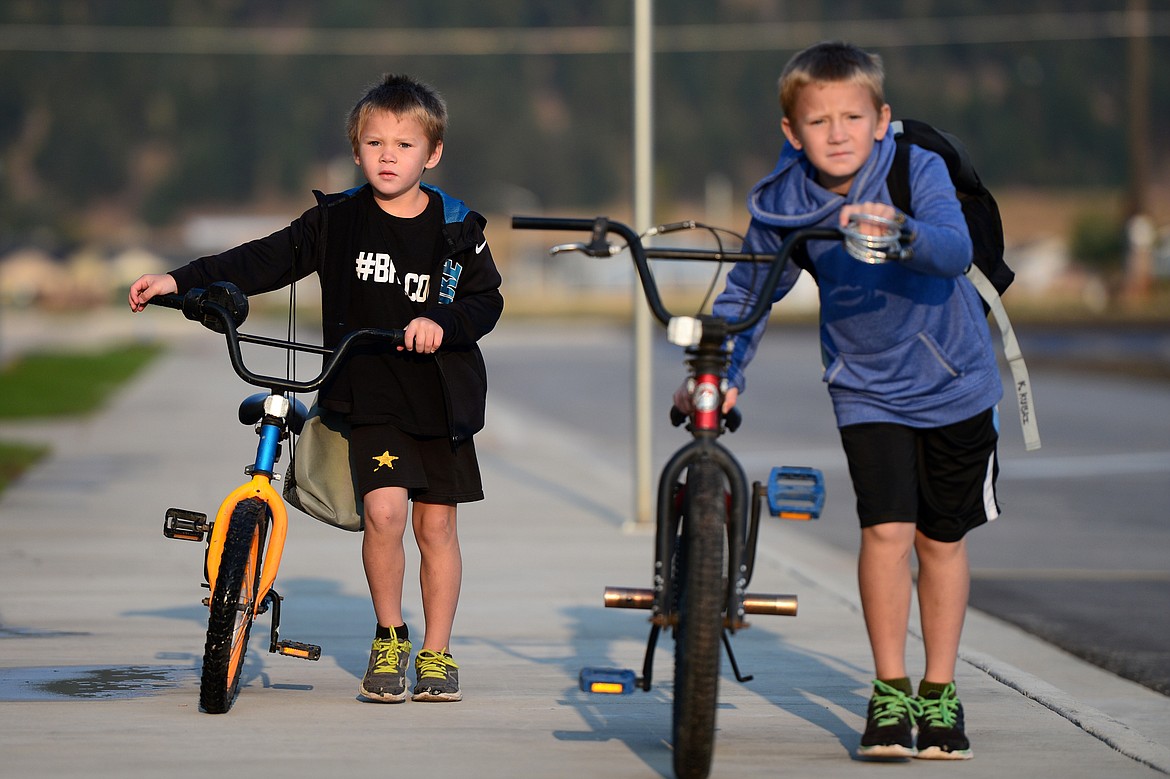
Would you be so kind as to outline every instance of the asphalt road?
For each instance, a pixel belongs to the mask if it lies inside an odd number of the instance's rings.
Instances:
[[[1019,335],[1030,366],[1044,448],[1026,453],[1011,396],[1001,403],[1001,519],[970,535],[973,607],[1014,624],[1097,665],[1164,694],[1170,694],[1170,524],[1164,520],[1170,496],[1170,382],[1147,371],[1122,371],[1121,364],[1170,362],[1165,350],[1170,334],[1143,332],[1136,341],[1123,332],[1076,331],[1064,337],[1047,329],[1030,341],[1025,327]],[[632,462],[632,341],[628,327],[590,322],[555,325],[512,326],[511,335],[488,338],[485,344],[493,397],[502,397],[606,447],[618,465]],[[857,534],[853,497],[827,394],[821,382],[816,331],[809,325],[772,325],[748,374],[749,386],[739,405],[747,420],[742,430],[724,439],[743,462],[750,479],[764,479],[773,465],[811,465],[825,471],[829,495],[824,518],[805,531],[842,549],[856,550]],[[656,469],[687,437],[666,422],[668,398],[683,376],[682,350],[667,343],[661,330],[654,331],[654,462]]]

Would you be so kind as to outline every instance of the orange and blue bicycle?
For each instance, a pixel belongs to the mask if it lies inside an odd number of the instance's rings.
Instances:
[[[271,483],[280,478],[276,468],[283,442],[301,431],[308,413],[294,393],[314,392],[333,376],[355,343],[379,342],[391,349],[403,343],[403,331],[366,329],[347,334],[335,349],[241,333],[238,329],[248,315],[248,300],[235,286],[221,282],[180,295],[159,295],[148,301],[152,304],[181,310],[185,316],[225,336],[233,369],[245,382],[267,390],[244,399],[237,414],[241,423],[254,426],[260,440],[253,461],[243,469],[250,480],[228,493],[211,522],[205,513],[175,508],[166,510],[163,531],[167,538],[207,543],[204,564],[204,585],[211,593],[203,602],[209,610],[200,686],[200,705],[207,713],[224,713],[231,708],[239,689],[251,628],[255,618],[271,610],[269,652],[311,660],[320,659],[320,646],[279,639],[281,597],[274,588],[288,529],[287,510],[279,491]],[[306,381],[256,374],[245,365],[240,343],[320,355],[325,360],[317,378]]]

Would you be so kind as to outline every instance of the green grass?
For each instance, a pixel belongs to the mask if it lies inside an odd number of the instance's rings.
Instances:
[[[8,485],[14,481],[25,471],[34,465],[50,451],[47,446],[32,445],[0,441],[0,494],[4,491]]]
[[[110,348],[100,352],[72,353],[38,353],[21,357],[0,370],[0,420],[48,418],[84,415],[100,408],[119,386],[132,377],[161,351],[161,347],[153,345],[130,345]],[[0,441],[0,492],[48,453],[49,447]]]
[[[0,419],[24,419],[40,417],[74,416],[89,413],[102,406],[112,393],[159,353],[160,346],[136,344],[111,348],[101,352],[69,353],[48,352],[28,355],[17,359],[0,372]]]

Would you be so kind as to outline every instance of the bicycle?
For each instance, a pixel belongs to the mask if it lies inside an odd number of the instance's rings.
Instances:
[[[811,240],[842,240],[842,230],[812,227],[791,233],[775,256],[717,250],[645,247],[642,238],[694,227],[729,233],[691,221],[659,226],[640,236],[628,226],[602,217],[583,219],[516,216],[511,222],[514,229],[589,232],[590,242],[553,246],[551,255],[574,250],[592,257],[609,257],[629,248],[647,302],[655,318],[667,329],[668,340],[685,348],[692,407],[689,417],[672,406],[670,419],[676,427],[686,422],[692,438],[667,461],[658,484],[652,588],[606,587],[603,602],[609,608],[649,609],[651,626],[640,678],[630,669],[583,668],[578,683],[585,692],[621,694],[651,689],[653,657],[661,629],[671,628],[675,642],[672,736],[674,773],[682,779],[707,777],[712,759],[722,643],[737,681],[752,680],[740,672],[729,636],[747,625],[746,614],[797,615],[797,596],[748,593],[753,572],[762,504],[776,517],[805,520],[818,518],[825,501],[824,476],[817,469],[786,466],[771,469],[767,483],[755,482],[748,489],[746,476],[736,457],[717,439],[737,429],[743,419],[737,409],[722,413],[729,359],[727,337],[755,326],[768,310],[769,294],[763,293],[741,320],[729,321],[709,315],[679,316],[665,308],[648,259],[755,262],[768,266],[761,290],[774,290],[793,250]],[[625,240],[625,247],[608,243],[610,232]]]
[[[190,290],[186,295],[158,295],[148,303],[182,311],[186,317],[225,335],[230,361],[237,375],[248,383],[268,391],[248,396],[240,405],[238,416],[241,423],[255,426],[259,439],[254,461],[243,470],[250,480],[227,494],[211,523],[204,513],[171,507],[164,514],[163,533],[167,538],[207,543],[204,560],[204,585],[211,593],[202,603],[210,609],[200,683],[200,706],[206,713],[226,713],[237,696],[252,626],[255,618],[271,609],[269,652],[313,661],[320,659],[321,646],[279,639],[279,626],[282,597],[274,588],[288,530],[287,511],[279,491],[271,483],[281,478],[275,469],[281,453],[281,443],[301,431],[309,412],[293,393],[317,391],[333,375],[356,343],[379,342],[393,348],[404,341],[403,330],[363,329],[347,334],[334,349],[238,332],[248,313],[248,299],[232,284],[218,282],[205,289]],[[256,374],[244,365],[241,342],[318,355],[325,359],[318,377],[306,381]]]

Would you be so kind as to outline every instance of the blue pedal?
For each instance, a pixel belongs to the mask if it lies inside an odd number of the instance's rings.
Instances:
[[[786,519],[801,520],[810,520],[819,518],[825,502],[825,492],[823,475],[818,469],[802,467],[785,466],[773,468],[770,474],[767,487],[767,499],[771,515]]]
[[[581,670],[579,676],[579,686],[582,691],[601,694],[629,694],[634,691],[637,680],[633,671],[626,669],[604,668],[587,668]]]

